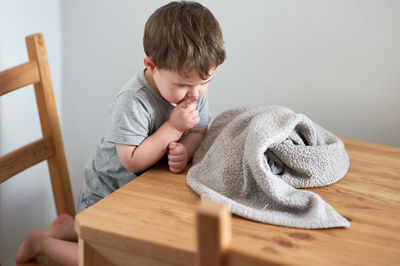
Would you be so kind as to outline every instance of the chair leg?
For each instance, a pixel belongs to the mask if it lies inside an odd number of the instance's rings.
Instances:
[[[197,265],[204,266],[216,266],[223,265],[224,263],[226,253],[231,241],[231,214],[229,208],[225,205],[220,204],[209,201],[202,201],[199,206],[197,212],[197,238],[198,250]]]

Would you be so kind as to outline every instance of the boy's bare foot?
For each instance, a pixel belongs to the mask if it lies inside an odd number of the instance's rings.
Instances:
[[[37,230],[32,230],[28,235],[24,243],[19,246],[15,259],[16,263],[22,263],[30,260],[40,255],[42,255],[43,251],[44,240],[46,239],[46,236],[41,232]]]
[[[70,241],[76,241],[78,240],[77,235],[74,230],[74,218],[67,214],[60,214],[62,215],[58,216],[56,220],[44,231],[42,232],[48,237],[56,238],[58,239]]]

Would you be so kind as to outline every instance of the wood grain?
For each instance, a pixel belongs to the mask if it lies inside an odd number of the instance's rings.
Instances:
[[[4,182],[4,181],[27,168],[32,166],[48,158],[53,155],[53,150],[52,152],[50,140],[47,138],[45,139],[41,139],[31,143],[11,152],[4,155],[0,156],[0,183]]]
[[[277,264],[304,265],[400,265],[400,148],[352,140],[343,139],[350,157],[351,163],[349,171],[342,180],[329,186],[310,189],[318,194],[341,214],[348,218],[351,222],[350,228],[310,230],[283,227],[260,223],[233,216],[232,223],[232,249],[237,250],[236,258],[240,258],[242,250],[248,250]],[[165,164],[159,164],[136,179],[76,216],[76,229],[82,238],[103,246],[121,250],[127,253],[131,251],[158,259],[168,261],[178,265],[194,265],[196,252],[195,211],[200,199],[185,183],[185,174],[176,175],[169,173]]]
[[[36,62],[28,62],[0,72],[0,96],[10,92],[16,89],[32,84],[40,81],[39,73]]]
[[[223,205],[208,201],[203,201],[199,206],[197,210],[197,249],[198,253],[197,256],[198,266],[216,266],[223,265],[225,262],[227,252],[231,243],[231,214],[228,206]]]

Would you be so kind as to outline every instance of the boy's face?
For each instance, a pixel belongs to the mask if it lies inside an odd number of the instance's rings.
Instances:
[[[186,78],[178,74],[177,72],[163,69],[158,69],[155,67],[152,69],[147,68],[148,75],[146,75],[149,79],[150,85],[152,85],[165,100],[173,104],[177,104],[183,101],[192,97],[196,97],[199,99],[205,94],[208,88],[209,84],[212,79],[214,74],[215,68],[211,69],[208,74],[210,74],[206,80],[201,79],[195,70],[192,70]]]

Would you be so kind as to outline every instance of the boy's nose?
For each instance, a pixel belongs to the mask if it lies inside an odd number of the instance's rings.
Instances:
[[[189,93],[190,95],[188,96],[193,97],[199,97],[199,93],[200,89],[195,87],[191,89]]]

